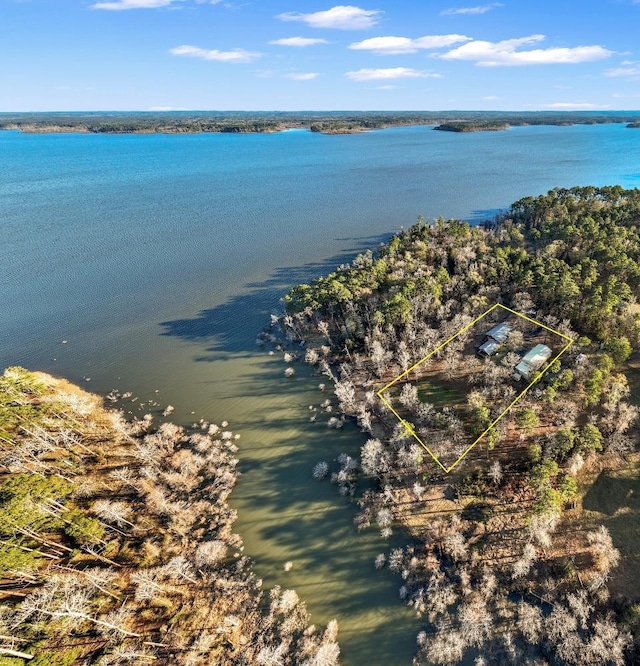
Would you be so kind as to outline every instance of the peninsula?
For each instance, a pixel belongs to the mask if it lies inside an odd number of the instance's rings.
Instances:
[[[375,565],[395,570],[402,578],[399,595],[421,617],[417,663],[444,664],[460,663],[635,664],[640,660],[640,429],[639,425],[640,347],[640,189],[580,187],[521,199],[497,220],[476,227],[457,220],[420,221],[374,251],[368,251],[328,275],[290,290],[280,326],[288,338],[306,344],[306,361],[331,380],[342,416],[353,419],[368,436],[357,461],[346,455],[333,463],[321,460],[313,473],[320,479],[328,473],[344,494],[358,496],[360,529],[376,526],[386,538],[397,527],[412,535],[412,544],[379,555]],[[327,425],[340,425],[334,412]],[[357,490],[364,479],[368,489]]]
[[[288,665],[338,664],[337,623],[333,620],[323,632],[310,625],[307,610],[295,591],[276,587],[265,594],[253,572],[239,536],[232,531],[235,514],[226,502],[237,479],[238,436],[221,424],[201,422],[188,430],[166,421],[155,424],[152,414],[126,422],[119,411],[104,409],[101,399],[65,381],[14,367],[0,375],[0,595],[0,664],[48,664],[60,666],[82,663],[113,665],[125,663],[245,665],[280,663]]]

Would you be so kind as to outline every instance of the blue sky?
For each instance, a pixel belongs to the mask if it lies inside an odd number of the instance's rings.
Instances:
[[[446,109],[561,110],[640,109],[640,0],[508,0],[492,2],[456,0],[373,0],[345,5],[309,0],[0,0],[0,111],[209,109],[224,110],[442,110]]]

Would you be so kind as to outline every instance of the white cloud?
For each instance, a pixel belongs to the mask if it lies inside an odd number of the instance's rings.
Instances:
[[[382,90],[394,90],[398,88],[398,86],[394,85],[380,85],[382,86],[377,86],[377,89]]]
[[[497,96],[486,96],[482,98],[482,99],[486,101],[491,101],[500,100],[501,98]]]
[[[605,76],[610,77],[625,77],[640,76],[640,67],[635,63],[628,63],[629,66],[622,67],[611,69],[605,72]]]
[[[209,50],[194,46],[188,45],[184,45],[170,49],[172,55],[198,58],[204,60],[231,63],[248,63],[260,57],[261,53],[247,51],[243,49],[239,48],[228,51],[221,51],[214,49]]]
[[[485,5],[460,8],[453,8],[441,11],[440,15],[478,15],[483,14],[495,8],[505,6],[501,3],[496,2]]]
[[[374,69],[362,69],[355,71],[346,72],[344,76],[353,81],[371,81],[397,79],[410,78],[443,78],[440,74],[426,72],[404,67],[395,67],[397,68]]]
[[[597,105],[597,104],[581,102],[582,103],[566,102],[556,102],[549,104],[544,105],[543,104],[544,108],[560,110],[581,110],[600,109],[604,109],[609,108],[609,105]]]
[[[640,98],[640,93],[626,94],[616,93],[612,93],[612,97],[617,99],[634,98]]]
[[[378,10],[367,10],[353,6],[348,6],[338,5],[328,10],[305,14],[298,12],[289,12],[277,15],[277,18],[284,21],[300,21],[312,27],[319,28],[329,28],[347,30],[359,30],[371,28],[378,23],[378,17],[382,12]]]
[[[189,110],[185,107],[160,106],[153,106],[149,108],[149,111],[160,112],[183,111]]]
[[[421,49],[430,49],[447,47],[460,42],[470,41],[473,39],[463,35],[451,34],[449,35],[433,35],[412,39],[405,37],[387,36],[370,38],[350,45],[348,49],[357,50],[366,50],[381,54],[389,55],[400,54],[415,53]]]
[[[289,38],[284,38],[270,41],[269,44],[276,45],[296,47],[305,47],[320,44],[328,44],[327,40],[316,38],[294,37]]]
[[[311,72],[306,73],[289,73],[285,75],[285,79],[286,78],[299,81],[305,81],[312,80],[318,77],[320,73]]]
[[[513,66],[555,64],[570,64],[600,60],[611,56],[613,52],[597,45],[572,47],[555,47],[543,49],[517,50],[521,46],[538,43],[545,39],[545,35],[532,35],[527,37],[496,42],[483,41],[479,40],[469,42],[436,57],[448,60],[473,61],[480,66]]]

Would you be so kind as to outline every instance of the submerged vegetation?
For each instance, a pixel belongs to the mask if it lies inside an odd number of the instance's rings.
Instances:
[[[487,663],[558,665],[632,664],[640,661],[640,466],[638,414],[638,353],[640,342],[640,190],[584,187],[554,190],[543,196],[520,199],[497,221],[476,227],[456,220],[418,223],[325,277],[292,289],[285,299],[287,311],[278,324],[291,340],[305,341],[307,362],[332,380],[341,415],[354,418],[368,437],[358,461],[344,455],[333,478],[345,494],[355,494],[359,475],[373,479],[376,485],[359,495],[358,528],[376,525],[386,537],[397,524],[413,536],[412,545],[378,556],[375,566],[388,566],[403,577],[400,595],[424,623],[418,638],[417,664]],[[458,455],[464,434],[486,430],[519,391],[514,369],[534,344],[555,346],[551,336],[537,321],[575,341],[559,360],[549,359],[532,374],[533,386],[449,475],[443,473],[411,434],[415,431],[441,455]],[[429,363],[407,372],[389,395],[404,422],[400,422],[375,394],[496,302],[535,319],[529,326],[514,326],[499,350],[480,360],[474,352],[483,339],[472,334],[442,348]],[[318,479],[327,476],[329,465],[323,461],[313,472]]]
[[[0,113],[0,129],[37,133],[75,132],[86,133],[271,133],[291,129],[302,129],[328,134],[347,134],[399,126],[418,125],[435,125],[437,129],[460,132],[507,129],[511,126],[629,123],[628,127],[635,127],[640,120],[639,112],[508,112],[484,111],[400,112],[255,112],[172,111],[162,112],[6,113]]]
[[[103,409],[100,399],[66,382],[19,368],[9,368],[0,379],[0,660],[1,666],[86,664],[265,665],[277,664],[327,666],[338,663],[337,624],[333,620],[323,632],[310,625],[305,606],[294,591],[275,588],[264,594],[243,552],[242,539],[231,530],[236,516],[226,502],[236,481],[237,436],[223,426],[202,422],[190,430],[165,422],[154,428],[152,415],[127,423],[119,412]]]

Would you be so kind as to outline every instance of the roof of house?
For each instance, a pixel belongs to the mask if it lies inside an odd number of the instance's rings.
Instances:
[[[487,338],[491,338],[497,342],[501,343],[506,341],[508,337],[512,330],[512,326],[506,322],[502,322],[489,330],[486,334]]]
[[[529,377],[531,373],[539,368],[552,354],[551,349],[545,345],[541,344],[538,344],[531,349],[521,360],[515,367],[515,370],[525,377]]]
[[[550,348],[543,344],[536,344],[520,361],[532,365],[541,364],[551,356],[552,352]]]
[[[488,340],[478,347],[478,352],[485,354],[486,356],[490,356],[494,354],[499,348],[500,344],[494,340]]]

